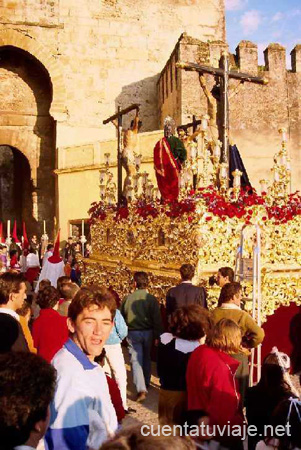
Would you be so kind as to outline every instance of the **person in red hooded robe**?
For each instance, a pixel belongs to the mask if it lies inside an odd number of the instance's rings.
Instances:
[[[183,164],[187,157],[187,153],[184,145],[182,141],[173,135],[175,131],[175,122],[171,117],[167,117],[164,122],[164,137],[157,142],[154,149],[154,165],[158,186],[163,200],[168,201],[174,201],[178,199],[179,191],[179,178],[182,164]]]

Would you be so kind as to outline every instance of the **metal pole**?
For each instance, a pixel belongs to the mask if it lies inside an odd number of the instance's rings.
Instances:
[[[118,106],[118,119],[117,136],[118,140],[117,159],[117,168],[118,188],[118,204],[121,204],[122,194],[122,153],[121,144],[122,124],[122,115],[120,114],[121,108],[122,107]]]

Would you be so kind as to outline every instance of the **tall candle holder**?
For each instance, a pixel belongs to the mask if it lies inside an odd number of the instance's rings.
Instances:
[[[227,192],[229,182],[228,177],[228,164],[226,163],[221,163],[219,166],[219,173],[220,191],[223,195],[224,194]]]
[[[113,182],[113,173],[109,169],[110,157],[110,153],[105,153],[105,168],[99,169],[99,189],[100,199],[105,203],[110,205],[114,203],[115,201],[117,187],[115,182]]]
[[[229,196],[234,200],[232,201],[236,201],[238,200],[241,188],[241,177],[243,173],[240,170],[236,169],[232,172],[233,180],[233,187],[228,190]]]

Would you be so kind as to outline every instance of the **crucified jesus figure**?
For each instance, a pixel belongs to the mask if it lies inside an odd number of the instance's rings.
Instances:
[[[209,127],[212,138],[215,143],[218,139],[219,133],[218,128],[217,111],[217,107],[218,99],[214,97],[211,90],[209,90],[207,85],[205,76],[203,74],[199,74],[199,81],[205,95],[207,99],[207,105],[209,118]],[[239,91],[242,86],[244,84],[240,81],[236,87],[233,90],[229,96],[229,100],[230,99],[239,92]]]
[[[130,128],[122,131],[122,138],[123,143],[122,156],[122,165],[126,172],[126,177],[124,181],[122,195],[125,196],[128,188],[132,183],[132,179],[135,174],[136,170],[135,159],[135,153],[138,153],[139,148],[138,141],[138,134],[140,127],[141,129],[142,122],[139,118],[139,111],[137,108],[135,118],[131,122]],[[116,121],[113,125],[117,126]]]

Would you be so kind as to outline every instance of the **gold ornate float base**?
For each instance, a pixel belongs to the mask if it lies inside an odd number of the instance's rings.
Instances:
[[[188,211],[176,217],[171,217],[161,211],[155,216],[142,217],[130,209],[125,217],[116,216],[116,211],[107,211],[103,220],[95,220],[91,228],[93,253],[91,258],[82,260],[82,277],[85,284],[95,283],[114,287],[121,298],[133,290],[133,272],[138,271],[145,271],[149,274],[150,282],[149,291],[155,295],[159,301],[164,302],[167,290],[179,282],[179,268],[184,263],[193,263],[197,268],[194,282],[207,287],[210,307],[215,306],[220,289],[216,287],[209,287],[208,282],[209,276],[217,272],[218,268],[224,266],[234,267],[237,250],[240,240],[241,230],[245,222],[241,217],[222,219],[218,216],[209,213],[206,207],[200,200],[193,212]],[[258,208],[252,216],[261,229],[262,320],[272,313],[281,305],[287,305],[291,302],[301,303],[301,265],[300,242],[301,216],[296,216],[286,223],[278,224],[264,216],[265,212]],[[250,227],[246,234],[244,257],[251,258],[254,244],[254,228]],[[250,282],[243,282],[246,299],[252,299],[252,286]],[[251,300],[246,300],[246,310],[251,308]]]

